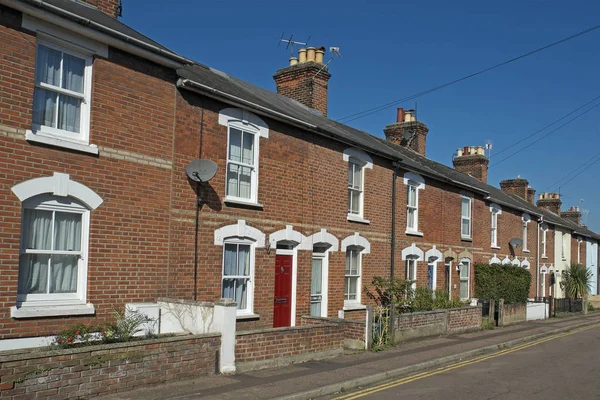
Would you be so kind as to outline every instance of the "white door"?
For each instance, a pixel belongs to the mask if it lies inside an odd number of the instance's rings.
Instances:
[[[311,282],[310,307],[310,316],[327,317],[327,293],[328,265],[327,253],[317,253],[313,252]]]

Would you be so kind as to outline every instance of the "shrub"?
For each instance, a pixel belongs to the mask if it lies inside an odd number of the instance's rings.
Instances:
[[[486,264],[476,264],[474,269],[475,273],[475,297],[482,299],[496,300],[503,299],[506,304],[525,303],[527,300],[531,283],[531,275],[529,271],[517,266],[494,264],[490,265]]]
[[[580,264],[573,263],[563,272],[560,284],[561,289],[564,290],[566,297],[576,299],[585,296],[591,290],[592,282],[592,272],[584,266]]]

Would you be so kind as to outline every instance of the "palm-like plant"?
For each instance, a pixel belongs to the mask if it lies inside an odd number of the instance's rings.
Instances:
[[[582,265],[573,263],[563,272],[560,284],[561,288],[564,292],[566,297],[575,299],[586,296],[591,289],[592,279],[592,272]]]

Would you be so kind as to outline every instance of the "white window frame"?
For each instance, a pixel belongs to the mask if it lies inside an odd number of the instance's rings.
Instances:
[[[90,119],[92,79],[92,71],[93,57],[92,53],[88,50],[72,44],[56,40],[49,40],[45,38],[38,38],[36,45],[36,70],[38,61],[39,47],[42,46],[65,53],[84,60],[85,64],[83,84],[84,84],[84,93],[82,94],[58,87],[39,82],[36,75],[34,83],[37,88],[45,89],[57,93],[80,99],[81,100],[80,117],[80,132],[78,133],[43,125],[32,124],[32,134],[38,136],[42,136],[62,141],[72,142],[78,144],[89,145]]]
[[[543,223],[539,226],[542,231],[542,238],[541,242],[542,246],[542,252],[541,257],[543,258],[547,258],[547,253],[546,255],[547,249],[547,236],[548,226]]]
[[[491,213],[491,224],[490,228],[491,243],[491,247],[495,249],[501,249],[498,245],[498,215],[502,214],[502,208],[496,204],[491,204],[489,208]]]
[[[356,278],[357,282],[356,291],[357,289],[356,299],[346,299],[351,294],[346,292],[346,287],[344,290],[344,306],[361,305],[362,279],[362,274],[363,270],[362,265],[362,249],[357,246],[350,246],[346,248],[346,264],[348,261],[348,252],[356,252],[358,260],[358,274],[347,274],[345,269],[344,284],[348,278]]]
[[[325,249],[325,252],[319,252],[313,251],[311,263],[315,259],[321,260],[321,281],[322,279],[321,288],[321,313],[320,317],[327,317],[328,309],[328,283],[329,261],[329,249]],[[311,296],[312,294],[312,272],[311,274]],[[312,271],[312,263],[311,265],[311,273]]]
[[[471,197],[465,196],[461,196],[461,225],[460,223],[461,237],[463,239],[472,239],[472,208],[473,202]],[[462,205],[465,200],[467,200],[469,204],[468,211],[469,209],[469,215],[465,217],[462,213]],[[462,230],[464,220],[468,220],[468,225],[469,231],[467,235],[464,234]]]
[[[360,190],[361,194],[360,197],[359,212],[355,213],[351,212],[350,201],[350,196],[347,205],[348,212],[347,217],[348,221],[370,224],[370,220],[365,218],[365,187],[366,169],[373,169],[373,161],[369,155],[359,149],[353,148],[349,148],[344,151],[342,155],[345,162],[352,163],[360,167],[361,179],[361,187],[358,189],[353,189],[348,184],[348,195],[351,190],[353,191]]]
[[[581,244],[582,240],[581,238],[577,238],[577,263],[580,264],[581,264]]]
[[[228,238],[223,241],[223,248],[221,278],[221,296],[223,296],[223,291],[224,287],[223,283],[225,279],[247,279],[247,291],[246,308],[243,309],[239,308],[235,309],[238,316],[243,315],[253,315],[254,295],[254,283],[255,261],[255,242],[250,240],[235,238]],[[224,269],[226,248],[226,244],[241,245],[249,246],[250,250],[249,255],[249,259],[250,263],[249,268],[249,277],[244,276],[230,275],[224,276]],[[238,254],[239,252],[239,246],[238,248]]]
[[[467,297],[461,297],[460,296],[461,300],[466,300],[470,298],[470,274],[471,260],[467,258],[464,258],[460,260],[459,267],[459,297],[460,295],[460,286],[461,282],[465,280],[462,276],[462,271],[464,266],[468,267],[467,268],[467,278],[466,276],[467,284]]]
[[[22,207],[20,253],[21,256],[28,254],[46,254],[49,256],[53,254],[64,254],[79,255],[77,270],[77,292],[73,293],[21,294],[17,293],[17,303],[19,307],[44,307],[78,305],[86,304],[88,273],[88,258],[90,210],[78,202],[74,200],[65,201],[65,199],[49,195],[39,195],[23,202]],[[73,251],[32,250],[24,248],[24,237],[23,230],[27,228],[24,225],[25,221],[24,217],[26,209],[70,213],[81,215],[81,251]],[[50,265],[48,268],[48,275],[50,272]]]
[[[561,256],[562,260],[566,260],[566,243],[567,235],[565,232],[561,232],[562,236],[561,237]]]
[[[405,233],[409,235],[422,236],[424,235],[419,229],[419,191],[425,189],[425,183],[423,178],[419,175],[410,172],[404,173],[404,183],[406,187],[406,231]],[[415,190],[415,202],[414,206],[409,204],[409,192],[411,189]],[[414,210],[414,215],[413,226],[410,228],[409,212],[410,208]]]
[[[350,170],[351,166],[352,168],[353,179],[357,174],[360,174],[360,183],[359,187],[354,187],[354,178],[352,185],[349,181],[348,186],[348,218],[351,219],[354,217],[363,218],[364,214],[364,178],[365,172],[364,163],[359,160],[355,158],[351,157],[348,162],[348,180],[350,180]],[[353,197],[349,194],[353,192],[359,192],[359,198],[358,213],[352,212],[352,208],[351,203]]]
[[[228,123],[227,140],[227,153],[225,177],[225,200],[229,200],[242,203],[258,203],[258,179],[259,157],[259,141],[260,135],[258,130],[250,125],[242,123],[238,121],[232,121]],[[238,196],[233,196],[228,193],[228,187],[227,174],[231,164],[241,167],[251,169],[251,181],[250,198],[246,198]],[[253,164],[247,164],[241,161],[232,161],[230,158],[231,130],[232,128],[242,132],[240,151],[243,153],[243,142],[244,134],[248,134],[252,135],[253,145]],[[239,192],[240,175],[238,172],[238,194]]]
[[[531,221],[531,217],[527,214],[525,212],[522,216],[523,226],[523,252],[529,253],[530,251],[528,248],[528,239],[527,241],[528,233],[528,225]]]
[[[407,281],[411,281],[410,276],[413,275],[414,279],[412,283],[411,282],[411,287],[413,291],[416,289],[417,285],[418,278],[417,275],[417,266],[418,256],[408,256],[406,259],[406,267],[405,276]]]

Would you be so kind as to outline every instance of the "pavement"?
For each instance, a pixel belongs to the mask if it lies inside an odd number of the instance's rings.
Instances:
[[[404,343],[380,352],[362,352],[335,357],[330,359],[250,372],[229,376],[207,376],[102,396],[97,400],[146,400],[211,398],[216,399],[264,399],[299,400],[312,399],[371,385],[492,352],[581,327],[600,323],[600,311],[591,314],[523,323],[489,330]]]
[[[458,362],[429,371],[423,372],[362,389],[337,394],[330,398],[336,400],[386,400],[390,399],[433,400],[460,400],[483,399],[506,400],[554,400],[599,398],[598,367],[597,361],[600,357],[600,325],[593,325],[542,339],[505,350],[501,350],[462,363]]]

